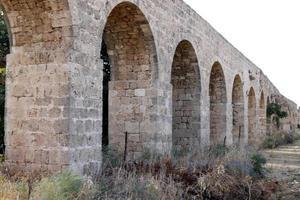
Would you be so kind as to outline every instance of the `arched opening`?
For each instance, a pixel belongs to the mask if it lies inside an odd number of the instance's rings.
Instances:
[[[171,83],[173,87],[172,94],[172,134],[173,148],[177,150],[189,150],[193,145],[193,143],[200,143],[200,88],[201,84],[200,80],[199,67],[197,57],[194,49],[191,43],[187,41],[183,41],[177,46],[174,58],[172,68],[171,79]]]
[[[262,92],[260,97],[259,108],[259,122],[260,132],[260,136],[263,137],[266,135],[266,108],[265,101],[264,92]]]
[[[212,67],[210,78],[209,90],[210,102],[210,138],[211,144],[215,144],[226,143],[226,105],[227,101],[226,92],[226,88],[225,77],[221,66],[220,63],[216,62]]]
[[[151,95],[150,87],[152,82],[155,77],[155,70],[157,67],[157,60],[154,39],[148,22],[146,18],[138,7],[132,3],[126,2],[118,5],[113,9],[107,19],[103,34],[103,40],[101,56],[104,61],[103,104],[103,146],[109,144],[124,151],[126,136],[128,140],[126,144],[128,152],[133,154],[142,152],[143,146],[143,142],[141,138],[150,137],[145,135],[144,127],[150,123],[151,108],[153,107],[151,100],[148,96]]]
[[[10,52],[10,41],[9,32],[8,28],[9,28],[8,24],[6,23],[6,19],[5,12],[1,5],[0,6],[0,154],[4,155],[5,151],[5,140],[4,142],[5,134],[5,126],[4,128],[5,120],[5,82],[6,62],[6,57]]]
[[[236,75],[235,79],[234,79],[232,95],[232,101],[233,121],[233,126],[232,130],[233,138],[233,142],[235,145],[239,145],[243,142],[244,134],[244,101],[243,88],[243,84],[241,79],[239,75]]]
[[[267,105],[265,109],[266,117],[266,133],[269,137],[270,136],[272,131],[271,132],[272,124],[272,122],[271,124],[272,120],[270,115],[269,117],[267,110],[268,112],[268,107],[269,107],[271,103],[271,99],[269,95],[267,98]]]
[[[252,86],[251,88],[248,95],[248,144],[253,145],[255,144],[255,130],[256,126],[255,122],[256,114],[256,101],[255,92]]]

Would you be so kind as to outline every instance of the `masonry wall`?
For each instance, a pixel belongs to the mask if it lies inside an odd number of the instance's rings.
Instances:
[[[200,112],[200,101],[201,91],[199,70],[198,61],[195,52],[191,44],[186,41],[182,41],[178,46],[175,53],[172,68],[172,74],[171,83],[173,88],[172,93],[172,143],[174,151],[179,149],[183,151],[191,151],[194,146],[200,145],[200,129],[201,125]]]
[[[220,142],[211,137],[213,125],[223,142],[229,145],[233,143],[233,85],[236,75],[240,75],[242,83],[243,111],[242,145],[247,145],[249,138],[248,111],[250,87],[255,95],[254,102],[255,113],[259,113],[261,95],[263,91],[265,104],[271,95],[279,95],[284,102],[291,102],[282,96],[261,70],[236,49],[194,11],[181,0],[127,0],[126,6],[113,15],[111,29],[108,25],[112,11],[124,2],[123,0],[95,0],[91,1],[81,0],[46,0],[40,1],[0,0],[7,13],[13,40],[12,45],[12,54],[8,56],[7,101],[6,128],[7,164],[26,171],[44,168],[51,171],[58,171],[66,166],[83,174],[97,174],[101,168],[102,151],[102,94],[103,64],[100,55],[103,38],[108,44],[109,53],[115,78],[110,84],[110,122],[117,122],[110,130],[112,143],[122,148],[124,131],[131,133],[129,140],[131,154],[133,158],[139,155],[142,151],[147,150],[170,153],[172,148],[174,129],[174,107],[174,97],[179,104],[184,96],[176,96],[175,85],[176,73],[172,73],[175,52],[181,41],[188,41],[194,49],[195,57],[192,62],[183,59],[183,63],[187,66],[185,79],[191,79],[188,69],[196,66],[195,87],[201,89],[193,108],[192,115],[196,129],[190,134],[199,141],[193,148],[201,148],[207,145]],[[224,79],[218,87],[222,88],[222,101],[212,105],[213,95],[211,87],[219,78],[210,80],[212,67],[216,62],[222,71]],[[259,115],[254,115],[252,121],[254,129],[253,134],[257,134],[262,131]],[[220,124],[212,124],[211,119],[215,119],[213,108],[222,106],[218,114],[224,118]],[[129,16],[120,21],[119,17],[135,11],[133,20]],[[127,119],[134,111],[139,119]],[[143,49],[141,56],[136,55],[139,48]],[[130,23],[135,20],[134,25],[140,25],[135,29]],[[291,106],[291,112],[297,112],[295,106]],[[130,51],[132,56],[122,52]],[[183,138],[191,138],[183,134]],[[189,88],[185,88],[185,95]],[[187,115],[185,121],[190,119]]]
[[[242,145],[243,143],[243,138],[245,138],[244,131],[244,99],[243,84],[241,79],[239,75],[236,75],[235,79],[234,79],[232,95],[232,108],[233,116],[232,123],[233,125],[232,130],[233,144],[238,145]]]
[[[280,124],[279,131],[280,131],[285,134],[294,134],[297,127],[297,105],[291,101],[286,99],[280,95],[274,95],[272,96],[275,102],[282,106],[282,110],[286,112],[287,112],[288,116],[287,117],[280,120]]]
[[[69,149],[65,147],[69,146],[69,95],[70,97],[69,66],[67,63],[66,53],[71,46],[72,27],[70,17],[69,6],[66,1],[45,1],[33,0],[29,2],[13,0],[1,0],[1,4],[4,8],[6,12],[10,28],[11,38],[11,54],[7,56],[6,104],[6,111],[5,124],[6,132],[5,136],[6,146],[6,162],[12,169],[23,170],[27,171],[32,170],[58,171],[67,166],[69,162]]]
[[[300,107],[298,110],[298,116],[297,114],[298,122],[297,121],[298,124],[298,128],[300,128]]]

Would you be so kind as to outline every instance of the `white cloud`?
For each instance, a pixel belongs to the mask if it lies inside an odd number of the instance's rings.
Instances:
[[[218,31],[245,55],[264,71],[264,72],[280,91],[284,95],[300,105],[300,61],[297,60],[300,58],[300,0],[294,0],[225,0],[184,0]]]

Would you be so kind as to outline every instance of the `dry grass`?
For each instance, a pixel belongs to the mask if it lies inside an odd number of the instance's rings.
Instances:
[[[23,200],[28,199],[28,189],[27,185],[25,181],[11,181],[5,176],[0,173],[0,200],[7,200],[18,199]]]
[[[298,127],[296,130],[295,137],[294,135],[295,140],[300,140],[300,129]]]
[[[270,199],[272,195],[277,188],[277,184],[258,178],[253,171],[253,164],[251,158],[254,153],[252,150],[242,150],[238,148],[225,148],[221,146],[217,146],[209,149],[199,151],[191,152],[183,156],[171,157],[154,154],[145,153],[140,160],[123,163],[121,155],[110,151],[104,159],[103,172],[96,180],[91,180],[86,178],[82,178],[69,172],[65,172],[56,176],[42,178],[40,176],[34,180],[28,181],[28,179],[10,179],[10,177],[2,175],[0,181],[0,200],[13,199],[26,199],[41,200],[67,200],[75,199],[79,200],[90,199],[134,199],[153,200],[160,199],[164,200],[173,199],[222,199],[226,200],[241,199]]]
[[[226,148],[219,146],[206,150],[194,152],[187,155],[171,159],[169,157],[153,155],[146,155],[144,159],[132,162],[129,162],[122,166],[116,166],[112,164],[106,164],[107,167],[99,178],[100,187],[97,191],[97,199],[201,199],[270,199],[277,187],[277,185],[258,178],[253,170],[253,162],[251,159],[255,153],[249,149],[243,150],[236,148]],[[118,163],[114,158],[113,163]]]
[[[299,140],[300,140],[300,129],[296,129],[294,133],[292,134],[285,133],[281,132],[273,133],[273,134],[266,137],[263,142],[262,147],[265,149],[273,149],[278,147],[279,146],[288,144],[292,144]]]

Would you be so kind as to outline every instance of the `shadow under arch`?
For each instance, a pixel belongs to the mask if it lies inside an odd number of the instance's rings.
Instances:
[[[6,88],[5,84],[6,80],[6,66],[7,64],[6,57],[11,51],[11,32],[9,22],[4,8],[0,3],[0,69],[0,121],[0,154],[5,154],[5,107]]]
[[[267,111],[265,98],[264,91],[262,91],[260,96],[259,105],[259,122],[260,138],[261,138],[265,137],[266,133],[267,125],[266,126],[267,120],[267,116],[266,109]]]
[[[237,145],[241,145],[244,140],[244,96],[243,83],[241,78],[240,75],[236,75],[234,79],[233,87],[232,92],[232,103],[233,125],[232,130],[233,140],[233,144]]]
[[[182,40],[177,46],[173,59],[171,74],[172,94],[172,137],[173,149],[178,150],[188,151],[194,147],[200,145],[201,114],[200,109],[201,87],[201,83],[199,70],[199,66],[197,57],[196,52],[191,43],[186,40]]]
[[[149,130],[144,129],[145,124],[150,123],[150,113],[153,113],[153,107],[150,99],[155,95],[150,92],[154,83],[157,79],[158,67],[157,56],[154,38],[148,21],[137,5],[127,1],[120,3],[113,8],[107,18],[106,24],[103,33],[102,47],[101,56],[104,61],[103,96],[103,146],[110,145],[122,150],[125,148],[125,133],[128,134],[128,151],[133,157],[143,150],[146,142],[142,140]]]
[[[210,107],[210,143],[213,145],[226,143],[226,127],[228,126],[226,125],[227,97],[226,84],[224,72],[220,63],[219,62],[215,62],[212,67],[210,77],[209,87]]]
[[[254,145],[256,142],[256,137],[255,133],[256,125],[256,97],[255,92],[253,87],[251,87],[249,91],[248,98],[248,144],[250,145]]]

